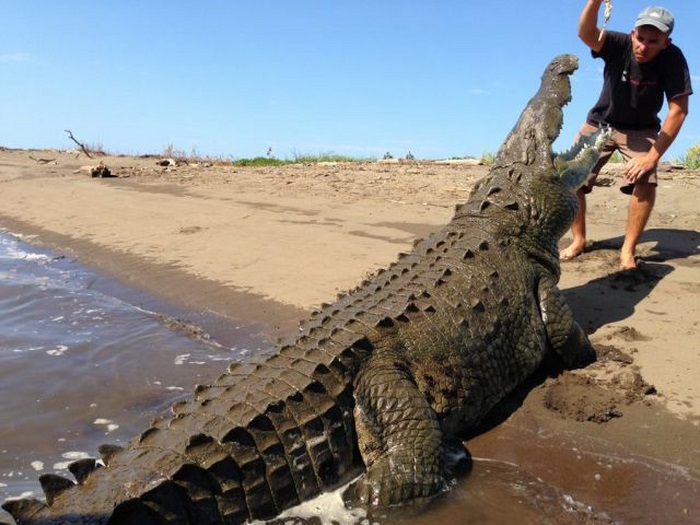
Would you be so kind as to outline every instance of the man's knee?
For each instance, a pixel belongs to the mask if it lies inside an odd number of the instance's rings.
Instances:
[[[653,201],[655,197],[657,185],[658,184],[646,182],[638,182],[635,183],[632,191],[632,195],[640,201]]]

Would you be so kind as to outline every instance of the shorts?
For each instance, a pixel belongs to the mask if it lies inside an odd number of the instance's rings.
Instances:
[[[605,145],[597,162],[592,169],[588,179],[582,188],[583,193],[590,193],[593,188],[595,181],[603,166],[608,162],[615,151],[619,151],[625,162],[633,158],[645,155],[655,143],[658,133],[656,129],[651,128],[636,130],[618,130],[613,128],[611,137]],[[638,182],[648,183],[658,185],[656,168],[639,177]],[[587,122],[580,129],[577,137],[590,135],[600,128]],[[620,190],[623,194],[632,195],[634,183],[628,183],[624,178]]]

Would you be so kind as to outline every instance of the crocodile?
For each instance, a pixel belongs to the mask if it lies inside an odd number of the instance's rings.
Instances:
[[[565,367],[583,367],[597,358],[594,349],[557,288],[560,272],[557,243],[574,219],[577,203],[574,191],[582,185],[608,134],[605,129],[558,155],[551,150],[563,123],[563,108],[571,98],[570,75],[579,67],[575,55],[560,55],[545,68],[539,88],[499,150],[488,174],[477,184],[446,226],[415,244],[412,250],[350,291],[314,312],[294,337],[279,343],[274,353],[258,362],[233,363],[211,383],[196,386],[192,397],[174,403],[169,416],[156,418],[150,427],[123,447],[104,445],[98,449],[103,459],[82,459],[69,466],[75,480],[49,474],[39,477],[46,499],[26,498],[5,501],[4,507],[19,524],[235,524],[272,517],[323,492],[345,486],[342,498],[349,507],[375,509],[429,500],[446,491],[455,475],[446,458],[465,433],[473,430],[491,409],[538,369],[547,355],[557,356]]]

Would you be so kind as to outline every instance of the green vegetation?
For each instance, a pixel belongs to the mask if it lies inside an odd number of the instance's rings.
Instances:
[[[294,153],[293,158],[293,162],[302,163],[338,162],[371,162],[376,160],[376,158],[366,157],[354,157],[337,154],[333,152],[326,152],[314,155],[310,154],[298,154]]]
[[[608,161],[609,163],[618,164],[624,163],[624,159],[621,154],[618,150],[615,150]]]
[[[685,155],[678,160],[679,163],[690,169],[700,169],[700,143],[697,143],[686,151]]]
[[[700,143],[697,143],[686,151],[685,155],[677,159],[674,159],[673,162],[684,166],[689,169],[700,169]],[[614,163],[624,163],[624,160],[619,151],[615,151],[611,157],[609,162]]]
[[[189,163],[208,162],[215,164],[231,164],[235,166],[279,166],[291,164],[345,163],[351,163],[372,162],[378,159],[367,157],[354,157],[337,154],[333,152],[324,152],[316,154],[305,154],[293,153],[291,158],[279,158],[273,154],[272,148],[268,148],[266,156],[246,157],[237,158],[232,155],[215,157],[208,156],[200,154],[194,147],[189,154],[183,150],[177,149],[171,144],[167,144],[160,155],[165,158],[171,158],[175,160]]]
[[[282,160],[275,158],[265,157],[259,156],[252,158],[244,158],[233,160],[232,163],[235,166],[277,166],[281,165],[290,164],[292,161]]]
[[[303,154],[293,153],[292,159],[279,159],[272,154],[272,149],[269,148],[266,156],[259,156],[251,158],[241,158],[232,160],[232,164],[236,166],[275,166],[291,164],[307,164],[330,163],[352,162],[356,163],[376,161],[376,158],[370,158],[354,157],[342,155],[331,152],[327,152],[316,154]]]
[[[481,155],[481,162],[485,165],[490,166],[494,163],[496,158],[496,154],[491,152],[488,152]]]

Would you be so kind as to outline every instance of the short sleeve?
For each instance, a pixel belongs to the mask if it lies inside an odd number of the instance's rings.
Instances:
[[[665,52],[668,57],[664,57],[665,61],[664,76],[664,89],[667,99],[670,100],[680,96],[689,95],[693,93],[690,71],[686,60],[681,50],[676,46],[672,44]]]

